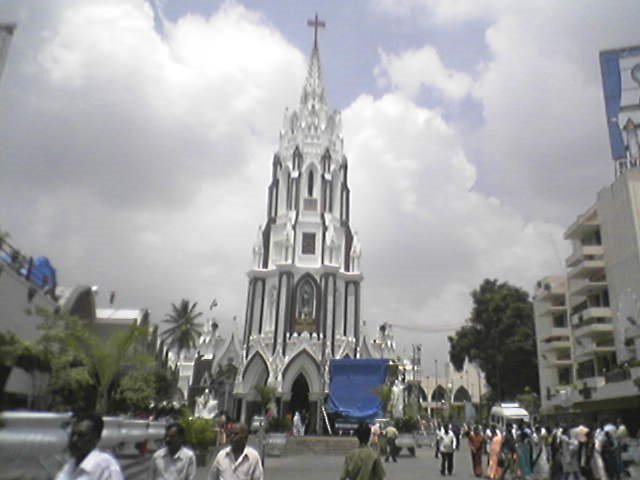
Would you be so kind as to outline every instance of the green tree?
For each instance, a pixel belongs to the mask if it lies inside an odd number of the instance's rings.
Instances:
[[[168,340],[167,347],[171,350],[175,350],[179,358],[182,351],[188,351],[195,347],[197,340],[201,334],[200,326],[203,326],[195,321],[201,316],[203,312],[196,312],[197,302],[191,303],[186,299],[182,299],[179,305],[172,303],[172,312],[162,321],[172,325],[161,333],[162,338]]]
[[[52,366],[52,377],[51,388],[56,390],[51,393],[57,393],[68,399],[67,395],[75,393],[85,399],[85,407],[92,403],[84,391],[75,389],[87,386],[87,377],[95,393],[95,407],[98,412],[104,413],[109,411],[111,397],[115,391],[119,380],[135,365],[141,366],[150,364],[153,360],[151,356],[145,353],[145,349],[140,347],[147,334],[147,327],[132,325],[125,331],[116,332],[106,339],[98,336],[77,317],[66,314],[56,315],[40,311],[40,315],[45,317],[45,321],[41,327],[42,333],[39,341]]]
[[[500,283],[496,280],[485,279],[481,285],[471,293],[473,304],[471,315],[466,324],[449,337],[450,349],[449,353],[451,362],[456,370],[462,371],[465,360],[476,363],[485,374],[487,383],[495,394],[497,400],[514,397],[528,387],[535,391],[539,390],[533,308],[527,292],[506,282]]]
[[[5,384],[8,379],[11,370],[15,364],[15,362],[21,351],[24,343],[11,331],[7,331],[5,332],[0,332],[0,391],[4,391]]]

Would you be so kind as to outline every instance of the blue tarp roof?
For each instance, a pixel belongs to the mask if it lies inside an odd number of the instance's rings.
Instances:
[[[330,389],[327,401],[327,410],[348,417],[359,420],[372,420],[382,415],[382,400],[376,392],[379,387],[385,383],[387,375],[389,361],[385,359],[339,359],[330,361]]]

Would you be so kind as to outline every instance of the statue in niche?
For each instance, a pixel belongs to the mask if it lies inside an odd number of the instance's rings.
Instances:
[[[264,250],[263,243],[263,231],[262,226],[259,226],[256,241],[253,248],[253,263],[255,268],[261,268],[262,266]]]
[[[404,413],[404,387],[400,381],[401,380],[396,380],[394,385],[392,388],[390,404],[391,412],[393,418],[399,418],[403,417]]]
[[[313,316],[313,312],[314,294],[312,284],[311,286],[309,282],[305,282],[301,288],[300,297],[299,318],[310,318]]]
[[[284,235],[284,262],[286,263],[291,262],[292,258],[290,260],[290,255],[293,256],[293,251],[294,235],[292,223],[290,217],[286,223]]]
[[[209,418],[213,418],[217,414],[218,408],[218,401],[213,398],[214,397],[210,395],[208,387],[203,394],[196,398],[195,415],[196,417]]]
[[[276,300],[277,288],[272,285],[269,290],[268,297],[268,308],[269,316],[268,329],[273,328],[274,324],[275,311],[276,305]]]
[[[336,239],[334,227],[332,223],[330,223],[327,230],[325,238],[326,248],[328,256],[328,264],[334,264],[334,258],[336,246]]]
[[[350,253],[350,272],[359,272],[360,267],[361,247],[357,232],[355,232],[353,238],[352,245]]]

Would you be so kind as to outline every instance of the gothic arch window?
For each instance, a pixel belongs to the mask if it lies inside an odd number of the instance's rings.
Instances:
[[[445,389],[442,385],[438,385],[433,391],[431,397],[431,401],[434,402],[442,402],[446,400],[447,394]]]
[[[455,392],[453,398],[453,402],[455,403],[470,402],[472,401],[471,396],[469,392],[464,386],[460,386]]]
[[[310,197],[314,197],[314,173],[312,169],[310,169],[307,176],[307,196]]]

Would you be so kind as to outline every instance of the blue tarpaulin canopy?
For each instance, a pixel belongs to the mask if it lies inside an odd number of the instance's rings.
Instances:
[[[379,395],[379,389],[385,382],[387,375],[389,361],[385,359],[338,359],[330,361],[330,389],[327,401],[327,410],[353,419],[367,421],[382,416],[382,400]]]

